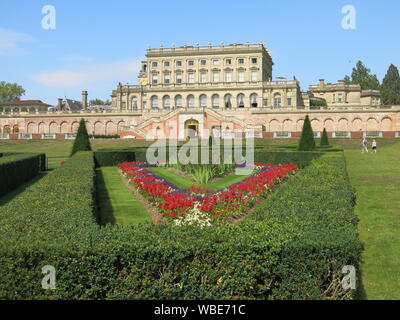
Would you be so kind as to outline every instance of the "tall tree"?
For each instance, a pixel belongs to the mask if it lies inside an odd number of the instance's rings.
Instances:
[[[388,105],[400,105],[400,80],[399,71],[397,67],[392,64],[389,67],[387,72],[383,80],[381,88],[381,97],[383,104]]]
[[[380,84],[376,74],[371,74],[371,70],[364,65],[362,61],[358,61],[356,65],[352,70],[352,72],[351,77],[350,77],[346,75],[344,79],[345,83],[350,84],[358,84],[360,85],[362,90],[368,90],[370,89],[375,90],[379,90],[380,88]]]
[[[314,150],[316,146],[315,143],[314,135],[309,117],[310,116],[306,115],[303,126],[300,140],[298,148],[298,150],[303,151],[310,151]]]
[[[89,137],[87,132],[85,120],[82,118],[80,121],[79,127],[77,133],[71,152],[71,156],[75,154],[76,152],[81,151],[91,151],[91,145],[89,139]]]
[[[0,102],[4,102],[11,101],[20,100],[21,96],[25,94],[25,91],[22,86],[21,86],[16,83],[8,83],[4,81],[0,81]]]
[[[320,143],[321,148],[323,146],[329,146],[329,142],[327,132],[325,127],[323,130],[323,131]]]

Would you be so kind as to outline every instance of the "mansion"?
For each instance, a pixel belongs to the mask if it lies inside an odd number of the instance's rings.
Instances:
[[[7,103],[0,105],[0,137],[4,138],[7,134],[15,138],[17,133],[27,138],[34,138],[44,134],[62,138],[74,133],[80,118],[86,119],[89,134],[109,135],[118,134],[126,138],[161,138],[165,137],[183,139],[189,136],[207,137],[210,130],[217,130],[221,135],[248,132],[258,137],[299,137],[305,115],[309,114],[316,137],[325,127],[331,137],[361,137],[365,135],[373,136],[398,137],[400,130],[400,106],[382,106],[380,98],[380,92],[375,90],[361,90],[360,85],[346,84],[343,79],[333,84],[327,83],[322,79],[315,85],[310,86],[307,92],[302,92],[298,79],[273,81],[272,69],[273,63],[272,56],[263,44],[235,44],[212,46],[188,46],[165,48],[147,49],[146,60],[142,61],[137,85],[119,84],[111,95],[111,108],[103,110],[94,110],[87,107],[87,91],[82,91],[82,101],[77,108],[54,108],[44,112],[37,108],[27,112],[14,107],[8,108]],[[13,130],[17,126],[18,131]]]

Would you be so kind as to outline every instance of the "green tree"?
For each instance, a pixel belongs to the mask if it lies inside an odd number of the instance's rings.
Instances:
[[[320,143],[321,148],[323,146],[329,146],[329,142],[327,132],[325,128],[324,127]]]
[[[299,151],[310,151],[315,150],[316,144],[315,146],[314,134],[312,129],[310,120],[308,114],[305,118],[303,126],[300,140],[298,148]]]
[[[71,156],[75,154],[76,152],[81,151],[91,151],[91,145],[89,139],[88,132],[87,134],[86,124],[84,119],[81,119],[80,122],[76,138],[73,145],[71,153]]]
[[[380,88],[380,84],[378,79],[376,75],[375,74],[371,74],[371,70],[364,65],[362,61],[358,61],[356,65],[352,70],[351,79],[350,77],[346,75],[344,79],[345,83],[350,84],[358,84],[360,85],[362,90],[379,90]]]
[[[11,101],[20,100],[21,96],[25,94],[25,91],[22,86],[21,86],[16,83],[8,83],[4,81],[0,81],[0,102],[4,102]]]
[[[97,99],[91,100],[88,102],[92,105],[104,105],[105,103],[103,100],[99,99],[95,98]]]
[[[400,105],[400,80],[399,71],[397,67],[392,64],[389,67],[387,72],[383,80],[381,88],[381,96],[383,104],[388,105]]]

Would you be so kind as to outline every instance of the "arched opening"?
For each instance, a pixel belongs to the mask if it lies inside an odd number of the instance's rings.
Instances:
[[[158,97],[156,96],[152,96],[151,99],[151,108],[156,109],[158,108]]]
[[[182,97],[181,95],[177,95],[176,97],[175,95],[175,107],[178,108],[182,108],[183,104]]]
[[[257,103],[258,97],[259,96],[255,93],[253,93],[250,97],[250,102],[252,107],[256,108],[258,105],[258,101]]]
[[[204,107],[203,108],[207,107],[207,96],[204,94],[203,93],[200,97],[200,107]]]
[[[281,108],[281,100],[282,102],[281,95],[278,93],[276,93],[274,96],[274,108]]]
[[[230,94],[226,94],[228,95],[225,95],[224,100],[225,108],[228,109],[232,108],[232,96]]]
[[[187,104],[188,108],[194,108],[195,106],[195,99],[193,95],[189,95],[187,98]]]
[[[219,108],[219,96],[218,94],[214,94],[212,97],[212,107],[215,108]]]
[[[168,109],[170,108],[170,96],[167,95],[163,97],[163,108]]]
[[[185,137],[193,138],[198,137],[199,133],[199,123],[198,121],[193,119],[188,119],[190,120],[186,120],[184,124],[185,132]]]
[[[19,126],[18,125],[14,125],[12,131],[14,134],[17,133],[19,133]]]
[[[11,133],[11,129],[9,125],[5,125],[3,128],[3,134],[10,134]]]
[[[135,96],[131,98],[133,99],[131,101],[132,105],[132,109],[134,110],[138,109],[138,100],[136,96]]]
[[[239,94],[237,98],[237,104],[238,108],[243,108],[245,107],[244,98],[244,94]]]

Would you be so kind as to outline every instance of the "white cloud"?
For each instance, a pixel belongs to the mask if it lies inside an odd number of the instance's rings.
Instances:
[[[30,43],[35,41],[35,38],[30,35],[3,28],[0,28],[0,56],[11,55],[18,55],[31,53],[29,51],[19,48],[18,45],[20,43]]]
[[[140,60],[136,59],[132,59],[130,60],[120,61],[108,63],[102,63],[83,66],[79,66],[74,68],[65,68],[57,70],[47,71],[33,75],[33,80],[42,85],[51,88],[74,88],[87,89],[94,88],[98,85],[104,83],[116,82],[120,81],[123,83],[129,82],[134,83],[140,68]]]

